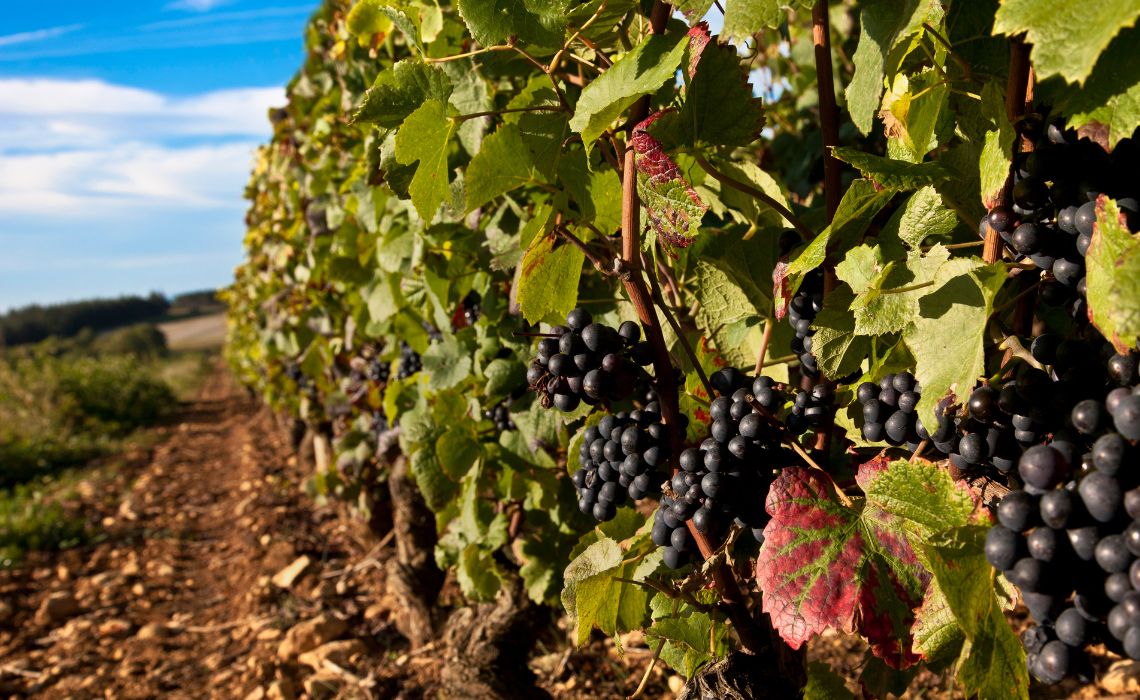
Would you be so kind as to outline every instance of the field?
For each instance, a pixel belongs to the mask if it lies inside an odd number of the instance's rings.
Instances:
[[[165,337],[169,348],[174,351],[213,349],[220,348],[225,339],[226,323],[225,313],[216,313],[187,319],[159,323],[158,327]]]

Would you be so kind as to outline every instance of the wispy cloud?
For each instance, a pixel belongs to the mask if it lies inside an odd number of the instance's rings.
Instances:
[[[200,12],[206,12],[211,10],[216,7],[228,4],[233,0],[176,0],[166,5],[166,9],[191,11]]]
[[[67,25],[48,28],[0,36],[0,47],[9,46],[53,39],[78,30],[83,28],[86,25],[78,24]]]
[[[314,7],[310,5],[300,6],[268,7],[250,10],[215,13],[203,16],[186,17],[179,19],[158,21],[141,25],[138,29],[146,31],[162,30],[214,24],[220,24],[263,19],[308,16],[314,11]]]

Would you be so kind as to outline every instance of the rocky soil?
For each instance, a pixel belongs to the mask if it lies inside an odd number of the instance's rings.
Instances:
[[[221,367],[210,378],[198,401],[185,407],[155,450],[125,456],[125,465],[112,480],[83,484],[83,513],[102,534],[97,543],[55,554],[33,554],[20,568],[0,572],[0,698],[203,698],[291,700],[297,698],[452,698],[464,681],[461,660],[469,640],[458,638],[455,625],[414,649],[399,629],[401,597],[387,587],[388,560],[396,556],[393,537],[378,535],[333,504],[319,505],[302,490],[311,465],[294,454],[286,431],[235,386]],[[628,697],[638,687],[652,656],[640,633],[625,636],[621,655],[611,640],[598,639],[579,651],[566,646],[565,621],[545,612],[531,624],[540,630],[528,663],[540,692],[561,700]],[[1079,690],[1070,686],[1045,693],[1040,697],[1136,697],[1140,690],[1140,665],[1106,662],[1101,685]],[[833,634],[813,645],[808,654],[857,674],[858,641]],[[650,672],[642,698],[674,697],[683,681],[658,665]],[[946,680],[928,673],[913,684],[909,696],[927,698],[956,697]],[[452,622],[478,623],[481,611],[464,610],[452,582],[444,582],[442,600],[457,610]]]

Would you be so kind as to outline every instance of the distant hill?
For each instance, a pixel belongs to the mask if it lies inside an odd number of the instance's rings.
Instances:
[[[14,309],[0,316],[0,347],[21,345],[38,342],[49,337],[71,338],[86,329],[97,333],[142,322],[153,322],[218,313],[225,307],[217,298],[217,290],[200,290],[177,295],[171,299],[157,292],[144,297],[135,295],[115,298],[101,298],[47,305],[36,304]]]

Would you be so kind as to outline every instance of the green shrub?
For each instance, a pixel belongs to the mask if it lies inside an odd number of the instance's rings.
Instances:
[[[91,349],[96,353],[102,355],[125,355],[141,360],[151,360],[166,357],[169,351],[164,334],[154,324],[138,324],[108,332],[93,339]]]
[[[115,356],[96,359],[84,358],[65,364],[61,369],[59,380],[60,402],[66,420],[77,429],[114,436],[121,436],[139,427],[152,424],[165,415],[174,407],[176,400],[169,386],[142,369],[137,361],[126,357]]]
[[[46,492],[42,484],[25,484],[6,491],[0,491],[0,568],[8,567],[22,559],[25,552],[31,550],[57,550],[81,544],[88,536],[84,520],[76,514],[71,512]]]

